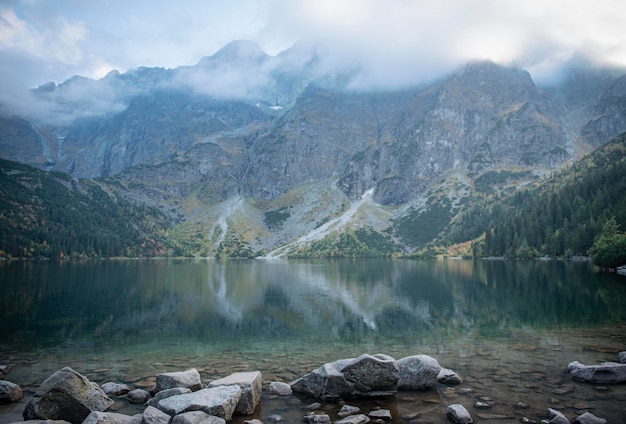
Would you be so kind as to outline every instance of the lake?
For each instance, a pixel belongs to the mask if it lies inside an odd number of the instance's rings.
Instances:
[[[254,417],[265,420],[278,413],[288,422],[301,422],[312,399],[298,396],[277,399],[266,392],[270,381],[288,382],[328,362],[367,353],[384,353],[397,358],[426,353],[465,378],[461,386],[443,386],[424,392],[401,392],[393,398],[349,401],[365,410],[381,407],[392,410],[394,423],[445,422],[446,406],[455,402],[465,406],[477,422],[519,422],[523,416],[538,421],[547,417],[547,407],[557,408],[570,419],[587,410],[614,423],[626,421],[626,384],[602,387],[572,381],[565,368],[573,359],[588,364],[617,360],[617,353],[626,349],[626,277],[596,272],[588,262],[530,261],[401,260],[397,259],[341,260],[157,260],[15,261],[0,263],[1,330],[0,363],[12,368],[5,378],[20,385],[26,394],[20,403],[0,406],[0,423],[22,420],[20,413],[38,385],[56,370],[68,365],[100,385],[111,380],[143,388],[151,387],[157,373],[197,368],[205,383],[237,371],[261,371],[264,379],[263,400]],[[113,409],[130,414],[143,410],[118,397]],[[333,417],[340,406],[328,403],[322,407]],[[475,409],[477,400],[492,405],[487,409]],[[232,423],[243,423],[239,416]]]

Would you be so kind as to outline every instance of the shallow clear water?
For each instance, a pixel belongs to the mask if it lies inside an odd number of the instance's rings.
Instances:
[[[626,277],[595,273],[590,264],[555,261],[361,260],[277,261],[245,260],[102,260],[79,262],[0,262],[0,326],[3,342],[0,348],[0,362],[12,368],[6,379],[20,384],[26,393],[23,402],[0,407],[0,423],[21,420],[21,412],[37,386],[54,371],[68,365],[100,384],[110,381],[123,382],[135,387],[151,387],[157,373],[197,368],[205,382],[239,371],[261,370],[266,388],[270,381],[291,381],[324,363],[365,353],[385,353],[397,358],[415,354],[428,354],[463,376],[465,383],[455,387],[440,386],[427,392],[401,393],[390,399],[371,401],[349,401],[366,411],[378,407],[391,409],[396,423],[445,422],[446,405],[461,402],[478,422],[519,422],[522,416],[539,421],[547,416],[547,407],[559,408],[570,419],[587,410],[612,422],[626,422],[626,385],[600,387],[572,381],[564,368],[573,359],[587,364],[617,360],[617,351],[626,350]],[[270,414],[280,414],[289,422],[301,422],[312,399],[296,397],[273,398],[265,392],[256,417],[266,420]],[[119,398],[113,408],[131,414],[142,409]],[[487,410],[473,408],[478,399],[493,405]],[[340,405],[328,404],[323,406],[333,417]],[[518,401],[529,405],[526,409],[516,408]]]

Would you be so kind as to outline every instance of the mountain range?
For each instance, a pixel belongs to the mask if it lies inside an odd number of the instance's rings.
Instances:
[[[538,86],[527,71],[486,62],[472,62],[441,78],[419,86],[390,90],[369,90],[357,86],[358,68],[331,69],[314,48],[301,44],[275,56],[269,56],[253,43],[237,40],[195,65],[173,69],[139,68],[124,73],[112,72],[98,81],[76,76],[58,85],[50,83],[31,90],[11,104],[0,105],[0,157],[50,171],[67,173],[76,181],[87,179],[112,197],[161,213],[164,243],[170,245],[170,254],[200,256],[255,256],[376,255],[415,251],[442,237],[441,232],[468,206],[490,194],[518,190],[576,161],[626,131],[626,70],[573,65],[556,83]]]

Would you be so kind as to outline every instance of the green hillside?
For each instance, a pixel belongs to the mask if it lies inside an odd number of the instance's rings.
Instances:
[[[56,172],[47,172],[14,162],[0,159],[0,257],[78,257],[149,256],[167,253],[167,249],[160,236],[167,224],[163,216],[157,210],[134,204],[113,193],[107,193],[97,182],[90,180],[76,180],[65,174]]]
[[[614,217],[617,229],[626,229],[626,134],[623,134],[577,162],[530,187],[518,190],[511,194],[495,194],[471,205],[442,233],[442,238],[450,244],[475,240],[472,247],[474,256],[499,256],[525,258],[544,256],[565,256],[589,254],[595,240],[600,234],[605,223]]]

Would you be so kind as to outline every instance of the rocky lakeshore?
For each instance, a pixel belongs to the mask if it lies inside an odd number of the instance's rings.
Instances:
[[[22,415],[24,421],[37,422],[59,421],[72,423],[193,424],[203,423],[264,424],[281,422],[330,423],[425,423],[450,421],[454,423],[488,422],[567,423],[607,423],[601,411],[578,401],[576,415],[562,411],[556,404],[544,405],[544,415],[530,413],[536,409],[520,401],[509,407],[514,413],[502,413],[492,397],[475,392],[476,385],[465,387],[464,378],[452,370],[442,367],[436,359],[426,355],[407,356],[398,360],[383,354],[357,356],[324,364],[292,381],[264,381],[261,371],[239,371],[222,378],[204,381],[198,369],[157,373],[152,387],[135,387],[115,381],[97,384],[70,367],[61,368],[43,381],[25,404]],[[626,382],[626,352],[619,352],[619,362],[585,365],[573,360],[567,368],[573,384],[592,384],[597,391],[609,390],[606,386]],[[0,403],[24,402],[21,386],[6,380],[0,380]],[[135,413],[122,413],[126,405],[135,405]],[[10,376],[9,367],[1,366],[0,371]]]

